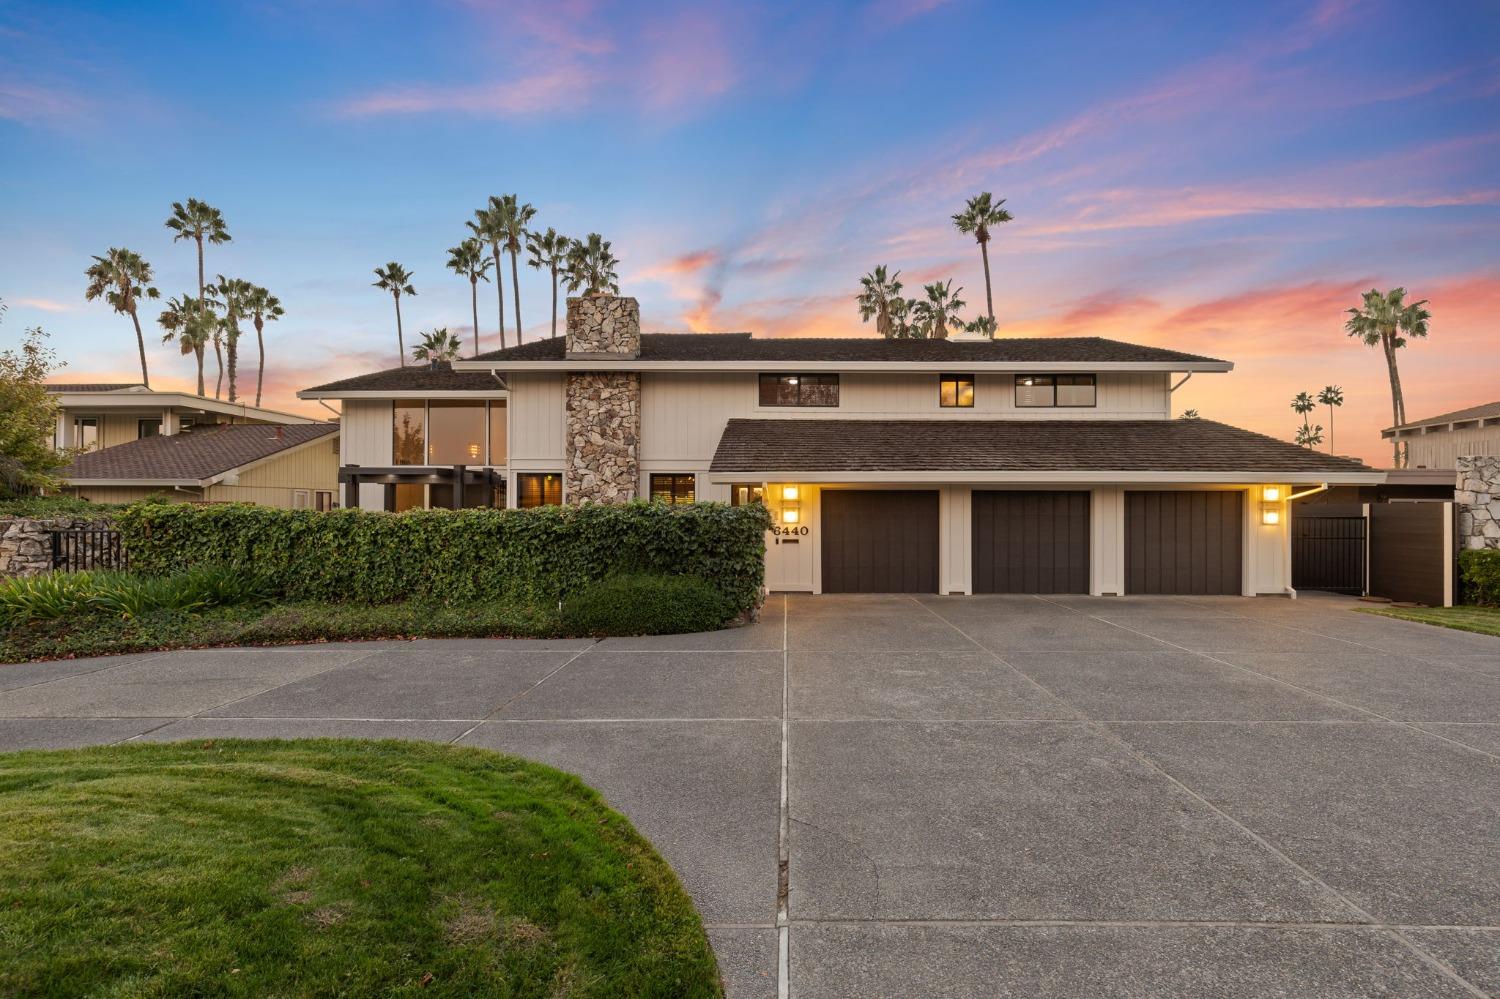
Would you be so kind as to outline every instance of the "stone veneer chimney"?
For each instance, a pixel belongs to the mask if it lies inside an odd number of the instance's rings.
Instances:
[[[639,371],[611,370],[566,373],[566,448],[564,474],[564,497],[569,504],[628,502],[638,496],[641,405],[641,381]],[[639,304],[634,298],[610,296],[568,297],[565,351],[566,359],[634,361],[640,354]]]

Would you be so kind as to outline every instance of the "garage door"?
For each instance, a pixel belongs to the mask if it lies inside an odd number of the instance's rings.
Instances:
[[[825,489],[822,493],[822,587],[825,592],[899,592],[932,593],[937,592],[939,503],[937,491],[890,491]]]
[[[1189,492],[1126,492],[1126,592],[1130,594],[1241,594],[1242,586],[1243,493],[1236,491],[1197,491]]]
[[[1088,593],[1089,584],[1090,493],[1079,491],[976,491],[972,494],[973,518],[972,547],[974,593]]]

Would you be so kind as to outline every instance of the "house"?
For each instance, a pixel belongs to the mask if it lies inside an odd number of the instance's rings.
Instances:
[[[1454,469],[1459,456],[1500,456],[1500,400],[1388,428],[1382,431],[1382,437],[1387,440],[1395,439],[1405,445],[1408,469]]]
[[[510,432],[507,417],[507,389],[502,379],[487,370],[457,372],[445,361],[372,372],[299,391],[301,399],[340,402],[342,427],[338,475],[347,506],[398,512],[414,508],[508,505],[507,458]]]
[[[128,502],[151,497],[183,502],[246,502],[283,508],[332,509],[337,503],[339,427],[336,423],[306,422],[302,423],[197,423],[178,427],[174,434],[155,434],[80,454],[59,474],[67,480],[66,493],[97,502]]]
[[[1378,485],[1384,472],[1213,421],[1172,419],[1172,393],[1185,377],[1229,372],[1229,361],[1099,338],[898,340],[874,338],[758,338],[748,334],[641,334],[635,299],[602,296],[568,299],[567,335],[452,362],[451,367],[398,369],[319,386],[301,397],[343,400],[342,468],[347,502],[374,509],[503,503],[511,507],[629,500],[763,502],[775,520],[767,541],[767,583],[772,590],[823,592],[1231,593],[1290,593],[1288,501],[1330,485]]]
[[[320,422],[307,417],[179,392],[152,390],[139,383],[56,383],[45,386],[60,405],[53,445],[58,448],[106,448],[159,434],[170,436],[186,428],[218,424],[309,424]]]

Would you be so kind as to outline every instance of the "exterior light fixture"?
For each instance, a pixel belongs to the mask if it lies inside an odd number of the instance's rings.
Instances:
[[[1281,490],[1279,486],[1266,485],[1263,489],[1263,499],[1268,502],[1275,502],[1281,500]]]
[[[469,458],[476,461],[480,455],[480,446],[476,443],[470,443],[467,447],[467,453]]]
[[[1280,521],[1280,511],[1275,506],[1268,504],[1263,504],[1261,514],[1261,523],[1264,525],[1277,525]]]
[[[797,501],[799,498],[799,488],[795,485],[787,485],[783,487],[783,499],[789,501]]]
[[[783,522],[789,524],[795,524],[799,522],[800,516],[800,511],[795,508],[783,509],[782,516]]]

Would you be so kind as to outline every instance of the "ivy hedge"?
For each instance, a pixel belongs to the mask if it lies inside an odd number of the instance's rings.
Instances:
[[[683,505],[637,502],[629,504],[502,510],[422,510],[398,514],[350,509],[321,512],[235,504],[207,505],[141,503],[115,516],[134,572],[165,575],[203,564],[242,566],[273,579],[288,599],[380,603],[410,599],[447,605],[496,600],[560,600],[605,577],[633,572],[697,576],[712,583],[739,614],[757,605],[764,577],[764,533],[769,527],[769,514],[760,504],[732,507],[717,502]]]
[[[1462,599],[1465,603],[1486,606],[1500,606],[1500,550],[1494,549],[1463,550],[1459,556],[1459,568],[1463,594]]]

